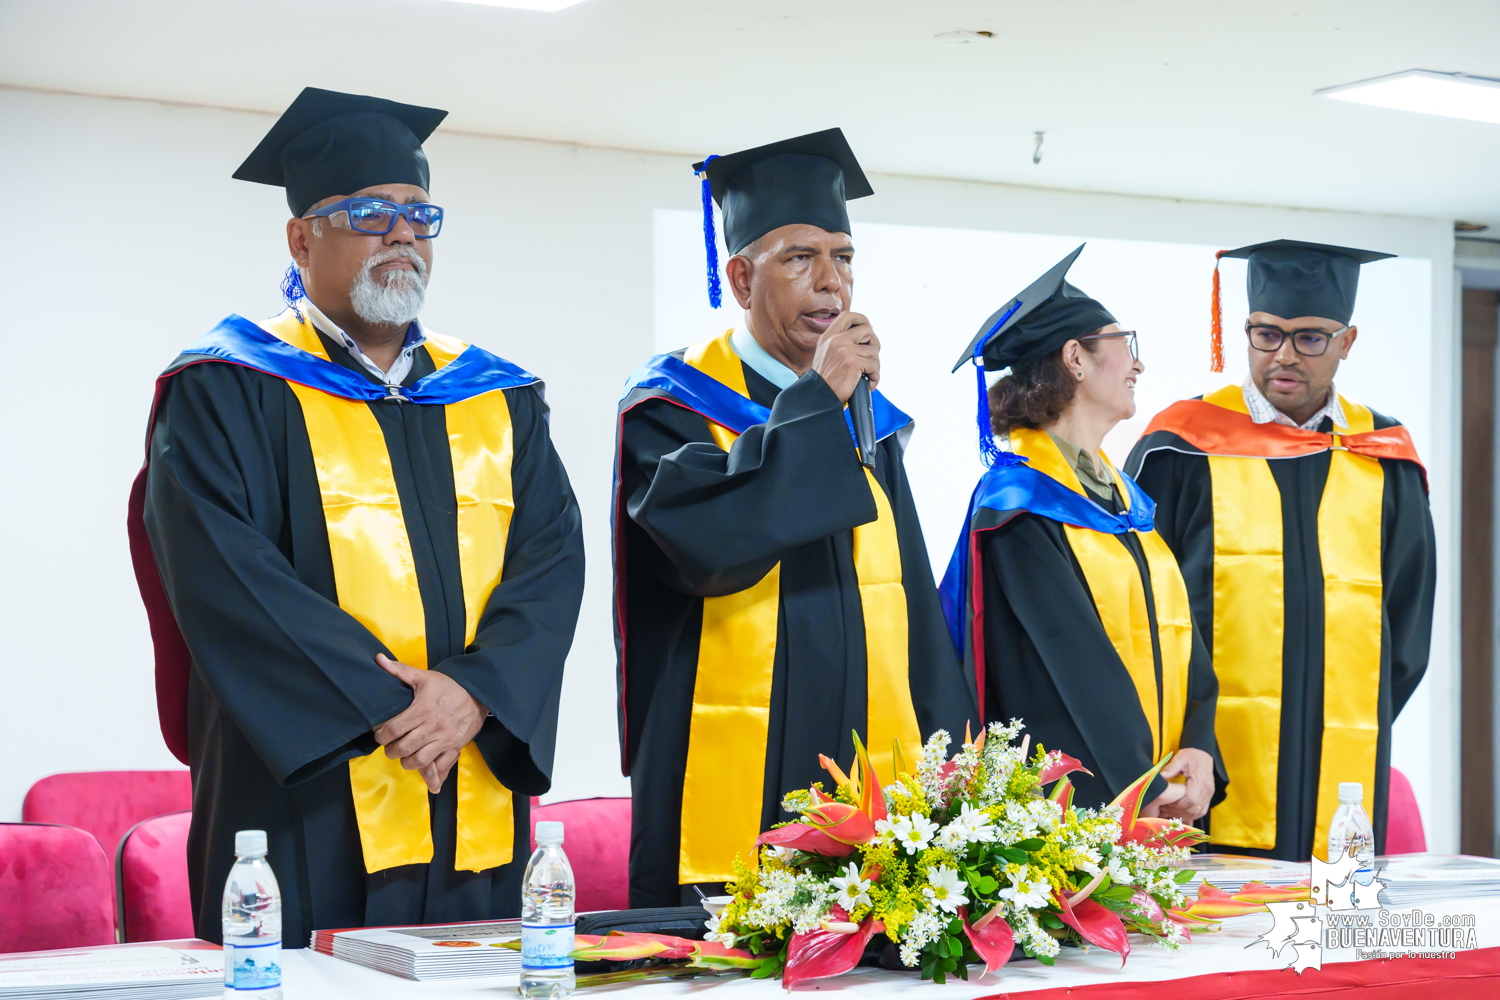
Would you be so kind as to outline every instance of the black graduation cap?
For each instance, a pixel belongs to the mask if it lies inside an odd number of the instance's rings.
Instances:
[[[830,232],[850,232],[846,201],[869,196],[874,192],[840,128],[833,128],[721,156],[712,156],[692,166],[703,177],[706,244],[709,256],[710,300],[718,308],[717,249],[713,234],[711,197],[721,207],[725,244],[732,255],[759,237],[779,227],[794,224],[812,224]]]
[[[952,369],[954,373],[981,348],[984,370],[997,371],[1039,358],[1059,349],[1070,340],[1082,337],[1117,320],[1104,306],[1064,279],[1086,244],[1082,244],[989,317],[988,317]]]
[[[381,184],[406,183],[430,190],[429,164],[421,144],[447,115],[446,111],[398,103],[383,99],[305,87],[232,177],[237,179],[284,187],[292,214],[299,217],[320,200]]]
[[[1392,254],[1345,247],[1282,239],[1222,252],[1219,256],[1248,260],[1247,291],[1250,312],[1266,312],[1282,318],[1323,317],[1346,325],[1353,314],[1361,265],[1396,256]]]

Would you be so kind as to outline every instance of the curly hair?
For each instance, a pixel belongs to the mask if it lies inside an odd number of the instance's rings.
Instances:
[[[1016,367],[989,389],[991,424],[995,434],[1004,434],[1016,427],[1035,428],[1058,419],[1076,396],[1077,381],[1062,358],[1062,348],[1054,352]],[[1099,350],[1097,341],[1079,338],[1080,345],[1091,354]]]

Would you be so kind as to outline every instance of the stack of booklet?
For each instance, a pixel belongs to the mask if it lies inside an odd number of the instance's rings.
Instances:
[[[1500,894],[1500,859],[1460,855],[1410,854],[1376,858],[1376,876],[1386,884],[1377,897],[1382,905],[1399,907],[1439,901]]]
[[[216,946],[200,941],[174,941],[142,945],[108,946],[0,955],[0,1000],[53,1000],[76,997],[96,1000],[185,1000],[223,995],[223,952]]]
[[[414,926],[313,931],[310,946],[317,952],[409,979],[421,980],[514,975],[520,972],[521,953],[503,945],[520,937],[521,925],[519,919],[432,926]]]

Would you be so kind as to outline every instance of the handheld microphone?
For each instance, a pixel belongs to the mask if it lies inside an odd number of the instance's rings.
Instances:
[[[873,472],[876,468],[876,437],[870,381],[868,375],[861,375],[851,395],[848,405],[851,420],[855,433],[861,464]]]

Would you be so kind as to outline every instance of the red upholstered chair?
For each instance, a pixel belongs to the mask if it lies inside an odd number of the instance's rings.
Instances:
[[[1418,804],[1409,780],[1398,770],[1393,767],[1390,772],[1386,838],[1386,854],[1418,853],[1427,851],[1424,828]]]
[[[44,778],[32,786],[23,803],[23,820],[27,822],[64,824],[86,830],[97,838],[109,858],[113,857],[121,837],[135,824],[144,819],[191,808],[191,788],[189,771],[110,771],[63,773]]]
[[[115,920],[112,883],[108,862],[96,839],[83,830],[51,824],[0,823],[0,952],[16,952],[115,944]]]
[[[184,811],[144,820],[132,827],[120,841],[115,864],[119,924],[125,943],[194,938],[193,910],[188,881],[186,847],[192,812]]]
[[[574,872],[577,895],[575,907],[578,912],[628,909],[628,871],[631,818],[631,798],[625,797],[572,800],[533,807],[531,811],[532,849],[535,850],[535,826],[538,821],[560,821],[564,823],[565,842],[563,846]]]

